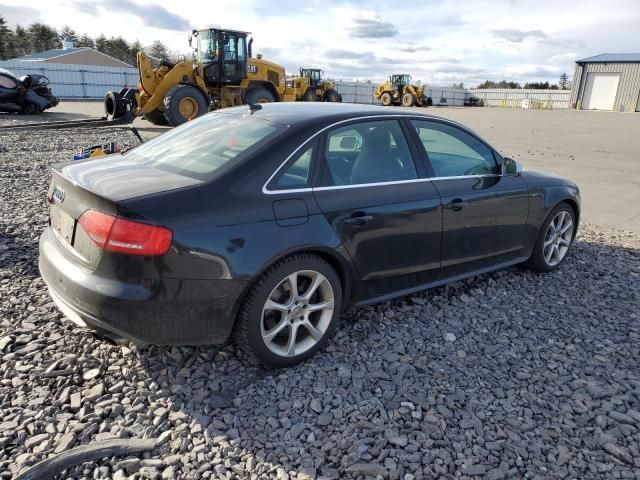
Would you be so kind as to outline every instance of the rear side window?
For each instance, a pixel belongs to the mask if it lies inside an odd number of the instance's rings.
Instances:
[[[282,188],[300,188],[309,186],[311,167],[311,162],[313,157],[314,145],[311,146],[298,153],[294,159],[279,177],[276,182],[277,187]]]
[[[358,123],[331,131],[327,136],[327,145],[325,157],[325,168],[322,185],[329,186],[352,185],[374,183],[380,183],[416,179],[417,173],[407,142],[399,122],[395,120],[380,120],[376,121]]]
[[[9,88],[11,89],[16,88],[17,84],[14,80],[6,76],[2,75],[0,75],[0,87]]]
[[[250,116],[239,116],[215,112],[203,116],[159,136],[124,154],[126,158],[149,166],[204,180],[209,179],[248,155],[284,130],[285,126]]]
[[[454,126],[437,122],[417,120],[411,120],[427,153],[436,177],[462,176],[475,175],[498,174],[499,168],[492,151],[489,147],[477,138],[461,129]]]

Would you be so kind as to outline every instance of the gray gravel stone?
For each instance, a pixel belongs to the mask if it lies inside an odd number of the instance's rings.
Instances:
[[[568,261],[556,272],[541,276],[515,267],[377,305],[355,308],[344,314],[326,348],[300,366],[283,371],[265,371],[244,358],[233,345],[193,347],[114,346],[65,320],[55,307],[37,270],[38,238],[48,219],[44,199],[50,180],[49,165],[69,158],[79,147],[115,140],[136,143],[127,129],[80,129],[71,131],[13,132],[0,135],[0,446],[0,478],[14,477],[18,470],[59,452],[107,438],[161,438],[155,450],[127,458],[108,458],[71,468],[64,476],[85,480],[101,478],[332,478],[336,479],[505,478],[544,478],[617,479],[634,478],[640,464],[640,372],[636,365],[640,354],[640,261],[639,236],[611,228],[582,225]],[[0,123],[21,121],[18,116],[0,116]]]

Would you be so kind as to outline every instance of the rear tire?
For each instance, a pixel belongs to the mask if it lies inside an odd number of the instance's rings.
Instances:
[[[385,92],[380,95],[380,101],[383,106],[388,106],[392,105],[393,101],[393,99],[392,95],[388,92]]]
[[[325,101],[328,102],[337,103],[341,102],[341,97],[337,91],[333,89],[331,89],[326,92],[325,93]]]
[[[168,91],[164,99],[164,115],[170,126],[177,126],[203,115],[208,112],[208,105],[207,100],[200,90],[191,85],[177,85]]]
[[[248,90],[245,95],[245,102],[248,104],[267,103],[271,103],[276,101],[276,99],[272,93],[265,88],[261,87]]]
[[[279,368],[293,366],[307,359],[324,346],[334,331],[341,310],[342,298],[342,290],[340,278],[328,262],[312,254],[297,254],[279,261],[268,269],[254,284],[243,303],[242,309],[239,315],[235,339],[239,347],[253,359],[267,366]],[[295,282],[295,292],[291,286]]]
[[[562,202],[551,211],[543,223],[538,234],[531,256],[525,263],[526,267],[537,272],[545,273],[550,272],[558,268],[565,260],[569,252],[575,236],[576,222],[576,216],[573,209],[568,203]]]
[[[415,103],[415,98],[413,94],[408,92],[403,95],[402,100],[402,105],[405,107],[413,107]]]
[[[25,114],[26,115],[32,115],[40,113],[40,108],[34,104],[30,103],[26,103],[21,113]]]
[[[167,125],[168,122],[166,117],[163,112],[157,109],[155,109],[149,112],[148,112],[143,115],[144,119],[155,125]]]

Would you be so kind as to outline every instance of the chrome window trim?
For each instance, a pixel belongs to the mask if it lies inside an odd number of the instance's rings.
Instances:
[[[418,119],[427,120],[440,121],[468,130],[462,125],[456,122],[444,118],[424,117],[408,114],[386,114],[384,115],[371,115],[351,118],[339,121],[322,128],[309,137],[302,143],[284,160],[267,180],[262,187],[262,193],[269,195],[280,194],[301,193],[317,191],[345,189],[346,188],[358,188],[389,185],[447,180],[492,177],[500,177],[503,175],[497,174],[473,175],[441,177],[421,178],[406,180],[350,185],[344,185],[320,187],[309,187],[273,190],[269,190],[267,186],[286,164],[293,157],[303,148],[323,132],[331,128],[344,123],[360,120],[366,120],[370,119],[373,121],[394,118]],[[479,138],[491,148],[489,143],[478,137]]]

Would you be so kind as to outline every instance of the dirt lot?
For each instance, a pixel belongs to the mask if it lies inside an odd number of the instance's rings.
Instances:
[[[565,110],[548,111],[494,108],[442,108],[432,107],[421,111],[458,121],[477,131],[506,155],[521,161],[526,169],[537,169],[558,174],[573,180],[580,186],[583,202],[583,219],[588,222],[603,225],[609,225],[640,233],[640,140],[640,114]],[[77,118],[102,115],[102,102],[64,102],[46,115],[58,118]],[[138,119],[134,122],[145,136],[150,137],[161,133],[165,130]]]
[[[377,305],[355,309],[344,315],[326,349],[300,366],[284,371],[266,371],[251,364],[233,347],[142,348],[111,345],[64,319],[52,302],[37,269],[38,239],[49,216],[44,198],[50,179],[48,165],[70,157],[79,147],[116,139],[132,143],[131,132],[105,129],[6,133],[0,137],[0,450],[0,479],[9,479],[37,462],[73,448],[106,440],[154,439],[149,451],[125,456],[110,456],[70,468],[60,478],[129,480],[148,479],[394,479],[446,478],[455,480],[576,478],[585,479],[640,479],[640,316],[640,236],[611,226],[583,224],[567,262],[556,272],[540,276],[520,268],[509,269]],[[631,157],[638,140],[628,139],[640,115],[435,108],[429,111],[461,119],[531,167],[563,166],[596,201],[599,184],[609,192],[638,191],[638,166]],[[578,136],[578,123],[600,120],[619,140],[572,139],[562,151],[563,138]],[[615,181],[604,182],[614,171],[588,180],[598,162],[615,171]],[[638,200],[628,199],[623,209],[631,217]],[[596,223],[598,210],[588,207],[589,221]],[[140,123],[146,136],[160,131]],[[98,113],[100,104],[84,104]],[[597,150],[621,152],[610,156]]]

